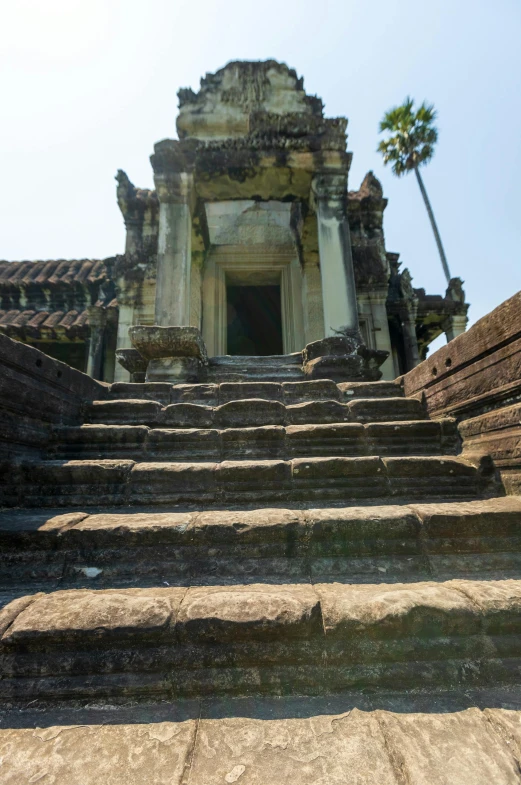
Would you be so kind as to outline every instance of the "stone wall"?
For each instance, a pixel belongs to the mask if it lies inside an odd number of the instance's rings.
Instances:
[[[450,415],[458,417],[460,432],[463,438],[464,455],[470,458],[478,458],[489,453],[500,473],[507,493],[521,493],[521,291],[477,322],[468,332],[460,335],[403,377],[404,391],[407,396],[422,395],[430,414],[437,417]]]
[[[105,385],[34,348],[0,334],[0,458],[37,457],[46,446],[52,425],[59,424],[76,424],[80,422],[81,405],[84,401],[104,398],[106,393]]]

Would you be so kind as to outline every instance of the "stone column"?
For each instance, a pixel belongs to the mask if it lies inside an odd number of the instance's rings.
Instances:
[[[156,189],[160,204],[155,311],[155,324],[161,326],[188,326],[190,322],[190,283],[193,183],[192,167],[179,149],[179,144],[170,140],[157,144],[152,159]]]
[[[103,359],[104,339],[106,323],[106,309],[98,306],[92,306],[88,308],[89,315],[90,335],[89,352],[87,366],[87,374],[97,380],[101,380],[103,375]]]
[[[376,291],[370,293],[368,297],[371,310],[374,334],[374,345],[377,350],[387,351],[390,354],[381,367],[383,380],[394,380],[398,374],[395,370],[389,328],[387,309],[386,305],[387,295],[387,291]]]
[[[415,312],[411,310],[406,310],[401,316],[406,363],[408,372],[418,365],[420,361],[418,344],[416,330],[416,316]]]
[[[312,189],[316,199],[320,266],[324,315],[324,323],[325,337],[329,337],[345,331],[350,333],[358,331],[358,314],[353,264],[349,229],[346,210],[347,188],[347,173],[324,173],[316,176],[312,184]]]
[[[446,337],[447,343],[448,343],[459,335],[466,331],[467,319],[467,314],[456,314],[448,317],[445,321],[443,327]]]

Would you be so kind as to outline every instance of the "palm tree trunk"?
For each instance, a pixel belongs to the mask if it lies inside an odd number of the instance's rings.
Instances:
[[[444,272],[448,283],[450,282],[451,278],[450,272],[443,247],[432,209],[425,187],[418,168],[415,165],[414,169],[420,190],[422,194],[434,234]]]

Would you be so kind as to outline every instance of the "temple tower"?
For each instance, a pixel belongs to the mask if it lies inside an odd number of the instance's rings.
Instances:
[[[387,203],[380,184],[370,171],[358,191],[347,191],[351,154],[346,151],[346,118],[325,118],[321,99],[305,93],[302,79],[285,65],[272,60],[264,62],[233,62],[202,79],[199,93],[186,88],[179,91],[178,140],[166,139],[156,144],[151,159],[156,191],[136,189],[122,171],[118,173],[118,200],[128,230],[124,260],[116,265],[115,278],[119,311],[117,380],[147,376],[148,380],[205,380],[204,367],[226,369],[225,357],[292,357],[305,377],[351,379],[392,379],[417,363],[423,350],[417,338],[418,320],[423,315],[421,297],[401,295],[400,282],[409,272],[397,273],[397,256],[386,252],[383,231],[383,213]],[[466,321],[466,306],[445,297],[445,301]],[[426,320],[420,327],[428,343],[434,330]],[[188,336],[170,328],[193,328]],[[396,283],[390,296],[390,280]]]

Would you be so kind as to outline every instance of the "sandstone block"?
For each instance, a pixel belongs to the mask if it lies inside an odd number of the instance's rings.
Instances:
[[[218,407],[215,414],[216,420],[222,428],[226,428],[238,426],[241,427],[273,425],[283,425],[285,421],[286,411],[282,403],[277,401],[273,401],[258,399],[245,399],[243,400],[230,401]]]
[[[454,580],[446,582],[447,587],[459,591],[480,609],[483,616],[483,629],[489,634],[494,635],[508,633],[519,633],[521,629],[521,587],[517,580],[503,580],[487,582]]]
[[[190,588],[183,601],[178,616],[178,634],[183,641],[192,643],[201,640],[223,643],[244,640],[303,638],[321,634],[320,606],[317,595],[310,586],[253,584],[246,586],[235,586]]]
[[[194,461],[199,460],[220,460],[220,439],[218,430],[198,429],[172,429],[158,428],[150,431],[146,443],[146,452],[151,460],[171,460],[175,461],[184,460]]]
[[[245,461],[223,461],[217,468],[217,482],[222,489],[226,498],[232,500],[244,498],[254,501],[260,498],[273,498],[288,491],[291,486],[291,465],[287,462],[275,460]]]
[[[328,715],[271,720],[236,717],[217,719],[204,719],[200,722],[192,766],[190,785],[218,785],[237,782],[249,785],[264,783],[271,785],[315,785],[319,783],[345,785],[399,785],[386,751],[385,741],[374,715],[355,709],[344,715]]]
[[[420,521],[413,511],[406,507],[382,506],[380,507],[364,507],[313,509],[306,511],[305,516],[310,526],[310,553],[317,556],[323,553],[334,554],[364,554],[391,553],[410,554],[419,553],[420,549],[419,537]]]
[[[68,541],[81,543],[83,548],[96,547],[102,547],[107,544],[123,546],[126,540],[128,545],[135,545],[142,548],[149,543],[181,543],[186,540],[186,533],[197,514],[188,512],[178,513],[163,513],[159,512],[149,513],[132,512],[134,513],[103,513],[89,515],[83,514],[83,518],[61,536]]]
[[[403,773],[409,785],[487,785],[514,785],[519,777],[517,762],[506,744],[502,743],[480,711],[473,708],[456,714],[393,714],[386,712],[377,712],[378,721],[387,742],[387,748],[396,769]]]
[[[386,398],[403,397],[404,394],[402,386],[396,382],[382,381],[375,381],[371,382],[339,382],[338,387],[342,400],[348,401],[355,398]]]
[[[351,419],[356,421],[365,422],[386,422],[406,420],[419,420],[426,419],[426,415],[419,401],[415,399],[397,398],[388,398],[386,399],[356,399],[349,402],[348,405]]]
[[[266,507],[262,509],[237,511],[233,510],[218,510],[202,512],[197,515],[193,525],[194,542],[212,544],[225,542],[230,544],[251,542],[257,544],[275,543],[279,545],[294,546],[299,539],[305,539],[309,528],[305,523],[303,514],[297,511]]]
[[[211,428],[214,422],[214,412],[212,408],[204,405],[189,403],[176,403],[167,406],[162,412],[160,418],[160,424],[172,428]]]
[[[476,635],[481,631],[481,615],[466,596],[453,585],[429,583],[410,584],[354,585],[332,584],[316,584],[315,588],[320,599],[326,637],[343,639],[347,642],[351,636],[363,634],[375,638],[406,635],[433,637],[452,635]]]
[[[139,457],[149,430],[148,426],[122,425],[103,425],[84,425],[79,427],[54,430],[54,436],[55,446],[51,449],[54,454],[63,457],[85,458],[89,457],[102,459],[106,458]]]
[[[200,403],[210,406],[214,406],[218,404],[218,396],[219,386],[216,384],[177,384],[171,387],[171,403]]]
[[[133,425],[153,424],[158,422],[162,408],[161,404],[156,401],[150,401],[135,399],[121,399],[123,400],[99,401],[95,401],[87,408],[86,415],[86,421],[91,423]]]
[[[96,641],[110,643],[131,637],[142,639],[152,636],[161,638],[172,632],[177,611],[186,590],[175,588],[155,588],[151,589],[139,589],[92,591],[85,590],[61,591],[39,597],[24,610],[20,612],[2,638],[4,644],[22,644],[30,646],[58,645],[75,641],[91,647]]]
[[[297,404],[287,404],[286,420],[288,424],[295,425],[315,423],[337,423],[348,422],[350,419],[349,409],[343,404],[334,400],[325,400],[321,401],[310,401]]]
[[[117,785],[124,783],[132,785],[182,785],[195,739],[196,720],[187,720],[183,722],[162,722],[158,723],[54,726],[39,728],[0,730],[0,754],[2,761],[2,785],[16,785],[43,777],[56,785]]]
[[[244,380],[243,382],[222,382],[219,386],[219,404],[246,399],[262,399],[268,401],[280,401],[282,398],[282,389],[281,384],[274,382],[257,382]]]
[[[338,388],[334,381],[321,379],[320,380],[293,382],[286,382],[282,384],[283,395],[283,399],[286,404],[294,403],[306,400],[314,401],[319,400],[339,400],[340,394]]]
[[[414,510],[421,520],[426,538],[430,540],[429,548],[439,548],[433,541],[438,541],[441,547],[445,539],[468,540],[475,542],[477,538],[499,537],[506,546],[510,537],[521,537],[521,499],[517,497],[504,497],[500,498],[454,503],[443,503],[423,505],[417,504],[413,505]]]
[[[346,499],[351,498],[384,498],[388,493],[388,488],[384,465],[378,457],[359,457],[345,458],[300,458],[291,460],[293,483],[296,495],[300,498],[311,499],[321,496]]]
[[[384,459],[392,494],[411,498],[439,496],[447,498],[476,496],[478,492],[478,474],[475,467],[456,457],[446,457],[440,458],[420,456],[416,457],[390,457]]]
[[[112,399],[116,398],[134,400],[149,400],[166,404],[170,403],[172,385],[167,383],[158,382],[140,383],[116,382],[110,385],[110,396]]]
[[[250,427],[226,429],[220,432],[223,460],[230,460],[242,458],[252,458],[263,459],[284,458],[286,440],[284,427],[270,425],[262,427]]]
[[[324,425],[300,425],[290,426],[286,428],[288,451],[291,456],[322,456],[326,457],[363,455],[367,453],[367,444],[363,425],[358,423],[337,423]]]
[[[385,455],[404,455],[439,454],[442,450],[442,435],[440,422],[436,421],[426,421],[366,423],[365,430],[369,443],[369,451],[374,454]]]
[[[216,464],[210,463],[151,463],[137,463],[130,475],[130,501],[135,504],[150,503],[170,503],[212,501],[216,498],[215,473]]]

